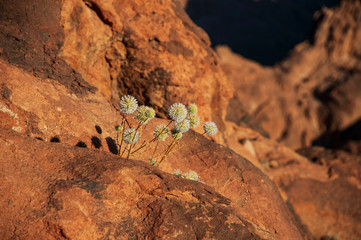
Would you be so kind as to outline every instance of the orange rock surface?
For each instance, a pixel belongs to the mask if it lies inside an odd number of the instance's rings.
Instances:
[[[339,30],[341,22],[353,22],[352,18],[339,19],[341,14],[353,11],[356,21],[359,16],[359,3],[343,1],[340,8],[326,11],[313,45],[302,43],[290,58],[276,68],[266,68],[234,54],[225,47],[217,49],[220,57],[211,49],[207,34],[193,23],[183,10],[185,1],[98,0],[30,1],[15,0],[1,3],[0,36],[0,183],[0,206],[3,211],[0,220],[0,239],[41,239],[309,239],[335,236],[341,239],[357,239],[360,235],[359,220],[360,170],[357,155],[341,154],[335,157],[326,150],[303,149],[300,154],[288,147],[308,146],[312,140],[327,132],[317,111],[325,110],[327,114],[321,116],[339,116],[338,120],[331,121],[332,129],[345,129],[358,119],[358,46],[354,40],[358,39],[359,25],[350,23],[350,34],[340,41]],[[154,106],[159,118],[152,120],[140,140],[152,139],[152,130],[158,123],[165,123],[167,108],[174,102],[197,103],[202,121],[216,121],[220,131],[216,136],[209,138],[202,136],[202,127],[186,133],[171,155],[158,168],[147,163],[155,144],[145,152],[139,151],[128,160],[118,156],[116,127],[121,121],[117,104],[121,95],[132,94],[143,104]],[[175,169],[185,172],[192,170],[197,172],[204,184],[179,178],[172,175]],[[160,143],[155,157],[159,159],[171,140]],[[318,95],[331,100],[320,103],[310,91],[317,91]],[[328,70],[338,78],[329,82],[324,80]],[[326,33],[335,33],[333,40],[323,38]],[[349,103],[343,92],[347,92],[351,102],[349,108],[342,107]],[[337,98],[345,105],[330,104]],[[303,70],[311,80],[303,81]],[[299,93],[305,93],[304,101],[299,101]],[[329,94],[328,89],[336,83],[335,90]],[[134,127],[135,121],[132,115],[128,120]],[[331,63],[323,61],[331,54]],[[336,80],[348,76],[344,82]],[[357,144],[348,147],[357,150]]]

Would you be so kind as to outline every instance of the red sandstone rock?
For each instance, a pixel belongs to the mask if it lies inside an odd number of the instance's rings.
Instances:
[[[221,130],[224,131],[224,121],[229,99],[233,92],[232,86],[228,81],[220,67],[218,58],[211,48],[207,34],[193,23],[185,13],[181,4],[176,1],[151,1],[147,0],[105,1],[90,0],[88,1],[72,0],[63,2],[61,14],[65,34],[64,45],[59,55],[87,81],[98,88],[108,99],[112,98],[116,103],[120,96],[128,93],[134,95],[141,103],[151,104],[164,116],[171,103],[178,102],[188,103],[195,102],[200,108],[200,114],[204,120],[213,120],[217,122]]]
[[[0,100],[4,110],[0,113],[3,120],[1,125],[32,137],[37,137],[47,141],[56,141],[73,146],[86,146],[106,151],[114,152],[114,142],[116,138],[115,125],[120,123],[120,116],[102,95],[90,93],[83,97],[78,97],[69,93],[69,90],[59,83],[33,77],[24,71],[2,61],[0,64],[2,84],[7,89],[8,97]],[[251,223],[255,233],[265,239],[280,238],[286,238],[301,239],[297,224],[287,207],[283,202],[276,188],[270,180],[256,168],[247,161],[229,150],[199,136],[196,144],[191,143],[197,135],[191,132],[186,134],[179,147],[190,141],[188,145],[168,157],[160,167],[164,170],[171,173],[177,168],[183,172],[194,170],[201,176],[201,180],[229,199],[234,210],[237,214]],[[146,161],[150,155],[149,150],[148,154],[132,156]],[[159,122],[167,122],[163,120],[155,120],[150,123],[150,130]],[[145,131],[143,135],[144,139],[151,138],[151,131]],[[159,150],[163,150],[170,141],[160,145]],[[39,151],[47,155],[47,150]]]
[[[287,193],[289,201],[296,213],[314,235],[319,238],[324,237],[333,237],[337,239],[359,239],[361,235],[361,176],[361,159],[359,155],[353,155],[340,151],[334,151],[316,147],[299,150],[300,152],[316,163],[323,166],[327,169],[329,179],[326,181],[321,181],[307,178],[301,179],[297,179],[289,184],[285,183],[282,187]]]
[[[299,151],[303,156],[299,155],[287,147],[280,144],[270,139],[264,138],[261,134],[250,129],[240,127],[233,123],[226,127],[229,129],[225,132],[230,147],[236,150],[236,152],[250,160],[256,166],[257,166],[275,182],[278,187],[285,202],[288,202],[304,226],[309,230],[311,234],[318,238],[335,237],[338,239],[359,239],[361,235],[360,230],[360,203],[361,185],[360,170],[361,168],[359,155],[352,155],[343,151],[338,151],[326,150],[322,148],[306,148]]]
[[[305,200],[297,194],[320,189],[325,183],[328,190],[311,204],[317,209],[337,208],[335,215],[347,220],[354,212],[332,200],[329,205],[319,204],[341,187],[347,186],[346,196],[337,196],[348,203],[359,194],[352,183],[339,182],[333,187],[326,167],[313,164],[290,149],[264,137],[251,129],[228,122],[223,125],[232,86],[226,80],[208,43],[207,36],[188,19],[178,4],[168,1],[162,3],[134,1],[56,1],[48,5],[35,1],[25,4],[20,1],[4,4],[8,12],[0,23],[4,31],[0,33],[0,125],[31,137],[59,143],[45,143],[23,137],[6,130],[2,133],[4,164],[10,184],[3,192],[6,199],[16,195],[16,205],[7,205],[8,215],[18,217],[1,224],[9,235],[33,234],[45,239],[96,236],[116,236],[124,231],[131,236],[174,237],[165,222],[177,223],[176,219],[184,223],[184,216],[211,216],[210,212],[226,212],[237,228],[229,229],[225,218],[212,217],[225,230],[219,235],[211,235],[219,229],[202,218],[179,230],[188,232],[188,226],[199,229],[192,232],[199,238],[225,236],[259,237],[265,239],[299,239],[309,237],[307,230],[303,231],[280,197],[277,189],[267,177],[244,158],[191,132],[184,137],[182,144],[198,136],[197,144],[189,144],[168,157],[159,168],[170,173],[175,169],[197,171],[206,185],[213,187],[221,196],[211,190],[215,199],[205,199],[195,193],[190,198],[187,185],[183,185],[168,175],[145,164],[129,161],[126,166],[119,166],[121,158],[86,149],[73,149],[75,145],[113,152],[116,137],[114,126],[121,121],[114,107],[120,94],[131,92],[143,103],[150,103],[163,113],[170,104],[177,101],[198,103],[203,119],[214,118],[223,132],[214,139],[225,143],[264,171],[278,186],[284,199],[292,204],[303,223],[318,237],[327,235],[326,229],[336,221],[327,214],[317,216],[317,221],[322,221],[324,215],[330,218],[319,228],[314,228],[308,214],[311,210],[301,207]],[[258,86],[248,85],[255,93],[260,85],[266,97],[269,91],[278,96],[277,101],[267,97],[271,108],[260,108],[255,120],[267,117],[269,109],[276,113],[278,102],[294,105],[293,94],[283,80],[281,86],[267,81],[276,73],[271,69],[266,69],[244,60],[244,65],[251,68],[241,68],[249,78],[260,82]],[[346,224],[332,228],[332,232],[341,236],[357,236],[357,225],[348,220]],[[307,125],[280,132],[291,143],[298,141]],[[23,187],[31,192],[18,196],[15,190],[20,183],[22,173],[29,179]],[[133,184],[143,187],[127,189],[126,199],[119,200],[120,187]],[[102,205],[90,189],[94,189],[112,199]],[[356,79],[339,85],[346,90],[354,90]],[[98,189],[98,179],[111,182],[110,188]],[[165,198],[175,184],[179,184],[174,197]],[[230,103],[240,107],[240,93]],[[187,212],[190,202],[194,203],[196,214]],[[257,105],[246,99],[241,102],[244,107]],[[31,232],[23,219],[30,220],[35,230]],[[303,113],[295,111],[290,116],[302,119]],[[131,156],[146,161],[150,154]],[[134,217],[135,221],[125,221],[121,219],[125,215]],[[19,160],[9,165],[8,155]],[[124,212],[117,214],[118,206],[126,206]],[[308,142],[315,135],[308,135],[301,141]],[[159,187],[148,189],[148,181]],[[181,210],[172,212],[176,202]],[[351,229],[353,234],[345,235],[345,229]],[[226,200],[227,206],[214,205]],[[290,122],[282,121],[281,127],[288,126]],[[60,202],[49,202],[49,198],[54,197]],[[28,163],[20,164],[20,159],[28,159]],[[34,159],[42,162],[41,167],[35,164]],[[32,191],[42,196],[34,199]],[[209,202],[213,207],[203,211]],[[244,117],[232,116],[239,122]],[[37,211],[33,212],[27,206],[36,207]],[[83,231],[82,226],[89,226],[89,231]],[[153,202],[148,209],[144,203]],[[13,16],[27,16],[24,20]],[[169,141],[159,147],[163,150]],[[152,125],[165,121],[155,120]],[[145,193],[147,198],[137,198]],[[27,13],[37,9],[34,15]],[[341,9],[348,10],[345,3]],[[242,220],[245,226],[238,227]],[[18,164],[16,170],[10,167]],[[146,222],[139,221],[146,216]],[[310,182],[315,182],[315,189]]]
[[[123,159],[107,153],[64,145],[60,143],[49,143],[26,137],[0,127],[0,182],[0,206],[2,210],[0,221],[0,239],[7,239],[260,239],[252,225],[235,211],[230,201],[206,185],[167,174],[144,162]]]

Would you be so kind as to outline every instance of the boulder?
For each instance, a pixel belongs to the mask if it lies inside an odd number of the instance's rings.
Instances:
[[[68,148],[81,147],[77,152],[91,148],[97,152],[107,152],[114,153],[114,160],[123,161],[117,154],[117,134],[114,127],[121,122],[121,116],[102,94],[88,92],[85,96],[78,96],[58,82],[52,80],[34,77],[24,70],[0,61],[1,79],[0,85],[6,87],[7,97],[0,99],[1,107],[1,126],[37,140],[31,140],[42,144],[46,142],[62,144]],[[161,170],[171,173],[176,169],[186,172],[192,170],[197,172],[205,184],[211,186],[218,192],[229,199],[234,211],[252,225],[256,235],[264,239],[285,238],[302,239],[302,234],[297,222],[280,196],[276,187],[269,178],[245,159],[232,151],[208,140],[200,134],[193,132],[188,132],[184,137],[175,150],[160,166]],[[167,124],[170,120],[155,119],[150,122],[148,128],[143,132],[141,141],[152,138],[152,129],[159,123]],[[133,159],[137,159],[147,162],[153,151],[154,145],[144,153],[140,151],[130,157]],[[166,142],[160,143],[157,153],[159,157],[171,142],[169,138]],[[49,157],[50,161],[57,162],[59,158],[65,161],[70,158],[58,151],[58,158]],[[135,121],[131,115],[128,122],[135,127]],[[48,156],[46,149],[42,150],[34,151]],[[18,149],[14,149],[13,155],[17,155]],[[52,173],[37,173],[43,175],[52,175]],[[20,155],[15,159],[21,159]],[[93,155],[89,153],[89,158]]]
[[[352,239],[359,239],[361,235],[361,203],[359,200],[361,197],[361,177],[360,179],[361,160],[360,156],[351,154],[338,150],[329,150],[319,147],[312,147],[299,150],[300,153],[306,156],[314,163],[322,166],[327,169],[328,177],[327,181],[305,178],[296,179],[292,182],[286,183],[281,187],[287,192],[288,200],[292,207],[303,223],[305,223],[313,235],[319,238]]]
[[[194,102],[200,107],[200,116],[204,119],[217,121],[220,129],[224,131],[224,122],[229,99],[233,92],[232,86],[224,74],[220,66],[218,57],[210,47],[208,35],[201,29],[195,25],[185,13],[181,1],[152,1],[146,0],[108,1],[88,0],[90,1],[71,0],[62,2],[61,10],[61,23],[64,27],[64,44],[58,55],[63,59],[74,69],[82,75],[85,80],[99,89],[106,97],[116,103],[122,95],[129,94],[133,95],[143,104],[153,105],[161,116],[165,118],[167,110],[172,103],[179,102],[187,104]]]
[[[0,221],[0,239],[7,239],[237,239],[260,239],[251,223],[235,212],[230,200],[219,194],[212,188],[204,184],[180,178],[163,172],[147,163],[135,160],[123,159],[114,155],[100,151],[75,147],[55,142],[47,142],[25,136],[1,127],[0,132],[0,166],[1,171],[0,204],[2,211]]]

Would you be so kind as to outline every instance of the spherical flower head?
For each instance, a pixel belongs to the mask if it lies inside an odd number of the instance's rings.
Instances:
[[[171,119],[177,122],[180,122],[186,118],[187,114],[187,110],[185,106],[183,104],[179,103],[175,103],[171,105],[168,111],[169,115]]]
[[[148,121],[148,117],[146,116],[147,106],[141,105],[143,106],[139,106],[136,111],[136,116],[137,120],[141,123],[146,123]]]
[[[167,138],[169,134],[169,130],[166,125],[162,124],[157,125],[154,129],[153,135],[154,135],[157,140],[159,140],[163,141]]]
[[[200,122],[200,117],[196,114],[191,114],[187,117],[187,121],[188,119],[190,123],[190,127],[193,127],[191,128],[199,126]]]
[[[199,181],[200,179],[198,174],[194,171],[189,171],[183,174],[183,178],[195,181]]]
[[[215,123],[213,122],[205,122],[205,123],[203,127],[204,130],[206,134],[211,135],[215,135],[217,132],[217,127]]]
[[[176,129],[172,129],[171,134],[172,132],[172,137],[176,140],[180,139],[182,136],[183,135],[182,132],[177,131]]]
[[[137,142],[139,138],[139,133],[133,128],[129,128],[125,130],[123,134],[123,141],[128,144],[132,144]]]
[[[144,124],[145,123],[146,123],[151,119],[155,117],[155,112],[153,108],[147,106],[141,105],[143,106],[138,107],[136,111],[136,117],[139,122]]]
[[[192,105],[191,103],[188,107],[188,110],[189,114],[196,114],[198,110],[197,105],[192,103]]]
[[[181,171],[177,169],[175,169],[173,174],[176,176],[181,177],[182,175]]]
[[[187,132],[190,128],[190,121],[186,119],[180,122],[175,122],[174,124],[176,132],[177,131],[182,133]]]
[[[137,109],[138,105],[136,98],[130,95],[125,95],[127,96],[122,96],[120,102],[119,101],[120,110],[122,113],[129,114],[133,113]]]
[[[151,107],[147,107],[145,114],[148,119],[150,119],[154,118],[156,114],[154,109]]]

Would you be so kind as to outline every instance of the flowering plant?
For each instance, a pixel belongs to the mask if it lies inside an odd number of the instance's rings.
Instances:
[[[169,124],[158,124],[153,130],[153,137],[151,140],[140,143],[139,139],[148,122],[155,117],[156,114],[154,108],[147,106],[138,106],[138,102],[136,98],[129,95],[121,97],[119,104],[122,120],[120,125],[116,126],[117,136],[117,141],[116,141],[119,156],[126,154],[126,158],[130,158],[135,153],[143,150],[143,153],[148,151],[153,143],[156,143],[149,161],[150,164],[158,166],[173,152],[183,136],[190,128],[194,128],[200,125],[200,118],[197,114],[198,108],[194,103],[188,105],[187,107],[181,103],[174,103],[169,107],[168,112],[170,119]],[[169,136],[173,139],[158,159],[155,156],[160,141],[165,141]],[[213,135],[217,133],[217,125],[213,122],[205,122],[203,129],[205,134]],[[128,120],[128,116],[134,113],[137,123],[137,127],[133,128]],[[190,171],[182,177],[189,179],[195,180],[196,172]],[[169,129],[169,128],[173,122],[173,126],[170,131]],[[126,146],[122,146],[124,142]]]

